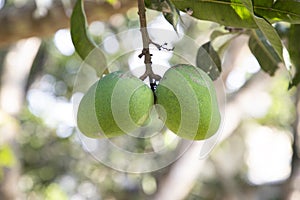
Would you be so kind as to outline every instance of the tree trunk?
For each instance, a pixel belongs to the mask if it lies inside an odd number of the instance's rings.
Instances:
[[[296,110],[296,116],[295,120],[293,124],[293,140],[292,149],[293,153],[291,163],[291,171],[289,179],[283,184],[284,192],[285,199],[299,199],[300,197],[300,187],[299,183],[300,179],[300,165],[299,150],[300,139],[299,135],[300,131],[299,132],[300,126],[300,97],[300,88],[298,87],[295,95],[296,99],[295,98]]]
[[[0,133],[1,136],[0,141],[0,146],[7,146],[12,150],[15,161],[12,166],[1,168],[3,175],[0,184],[0,200],[11,200],[20,199],[20,194],[18,190],[18,182],[20,174],[20,163],[18,163],[18,144],[15,140],[20,130],[20,125],[16,116],[20,113],[21,109],[24,104],[25,92],[25,88],[28,76],[34,59],[41,43],[41,40],[36,38],[28,38],[30,39],[20,41],[8,51],[5,59],[3,73],[1,78],[0,99],[0,118],[4,119],[1,120]]]

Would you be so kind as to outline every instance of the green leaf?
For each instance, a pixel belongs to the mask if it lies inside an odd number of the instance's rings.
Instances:
[[[148,8],[159,11],[165,13],[171,13],[172,9],[170,4],[172,3],[168,0],[145,0],[145,6]]]
[[[212,0],[171,0],[177,8],[182,11],[191,10],[193,11],[192,16],[198,19],[212,21],[227,26],[249,28],[257,28],[257,25],[249,9],[247,9],[243,3],[243,0],[220,0],[216,1]],[[267,0],[253,0],[254,3],[253,10],[256,16],[259,16],[263,18],[272,23],[280,21],[284,21],[296,24],[300,22],[300,2],[296,0],[279,0],[275,1]]]
[[[273,6],[259,7],[261,6],[254,7],[255,9],[255,13],[258,15],[263,17],[269,21],[273,23],[273,22],[284,21],[289,22],[293,24],[297,24],[300,23],[299,21],[300,7],[300,2],[297,0],[277,0],[271,5]],[[257,1],[253,1],[255,6],[255,2],[260,2],[260,0],[256,0]]]
[[[275,51],[281,60],[282,61],[284,61],[283,52],[283,46],[280,38],[276,31],[270,23],[263,18],[259,17],[255,15],[253,6],[251,0],[241,0],[245,6],[250,12],[257,25],[263,34],[273,47]]]
[[[256,26],[255,22],[254,22],[246,8],[240,3],[235,2],[235,3],[231,2],[227,0],[219,1],[192,0],[172,0],[175,6],[180,10],[184,12],[188,10],[193,13],[190,15],[198,19],[205,20],[213,21],[226,26],[255,28]]]
[[[198,49],[196,60],[196,66],[200,68],[208,74],[212,80],[216,80],[220,75],[222,70],[221,66],[221,62],[220,58],[218,54],[213,48],[211,44],[211,42],[207,42]]]
[[[300,81],[300,37],[299,39],[300,33],[300,25],[291,25],[289,34],[288,43],[288,50],[290,54],[291,61],[293,64],[296,71],[291,83],[290,82],[289,88],[293,87],[298,85]]]
[[[177,32],[177,26],[179,22],[181,19],[179,12],[179,11],[170,0],[145,0],[145,3],[146,7],[152,9],[162,12],[164,17],[173,27],[176,32]]]
[[[105,56],[101,49],[94,43],[90,36],[88,32],[88,27],[86,17],[84,10],[83,1],[81,0],[77,0],[77,1],[74,7],[71,18],[71,33],[72,41],[76,50],[76,51],[81,58],[88,64],[93,68],[96,70],[98,76],[102,75],[106,69],[106,65],[107,65]]]
[[[253,30],[249,40],[249,47],[253,55],[255,56],[259,63],[262,69],[267,73],[273,76],[275,72],[278,68],[278,64],[281,63],[281,60],[273,48],[260,30],[256,30],[256,31]]]
[[[242,34],[242,32],[230,32],[226,31],[226,32],[219,30],[214,30],[210,36],[211,43],[214,49],[218,54],[221,58],[222,56],[232,40]]]
[[[254,6],[259,7],[272,7],[273,3],[273,0],[255,0],[254,2],[253,0]]]
[[[210,38],[211,42],[212,41],[218,38],[219,37],[221,37],[226,35],[233,34],[228,31],[219,30],[215,30],[211,33]]]
[[[180,18],[179,11],[174,7],[173,6],[174,10],[172,10],[172,13],[163,13],[163,15],[167,21],[171,24],[176,32],[177,32],[177,26],[179,22]]]

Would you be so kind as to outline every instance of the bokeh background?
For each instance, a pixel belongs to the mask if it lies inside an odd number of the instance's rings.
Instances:
[[[224,116],[221,134],[217,144],[209,155],[204,158],[200,156],[200,146],[197,141],[175,162],[158,170],[146,173],[129,173],[117,171],[104,165],[88,153],[79,139],[73,112],[74,85],[82,60],[74,51],[69,30],[69,18],[74,4],[73,0],[0,0],[0,200],[17,199],[77,200],[92,199],[118,200],[127,199],[201,199],[209,200],[218,199],[222,200],[259,199],[268,200],[283,199],[296,200],[300,199],[300,164],[298,154],[298,98],[299,92],[296,87],[288,91],[289,75],[286,69],[282,68],[276,72],[275,76],[271,77],[261,71],[258,63],[249,50],[247,44],[249,37],[244,34],[235,35],[221,55],[223,66],[222,76],[217,80],[223,83],[217,90],[223,91]],[[125,49],[121,47],[119,38],[114,35],[124,31],[139,28],[136,2],[132,0],[94,0],[89,0],[85,3],[90,32],[97,43],[102,43],[104,52],[110,57],[116,57],[124,54]],[[210,40],[210,34],[215,30],[225,31],[223,27],[211,22],[196,20],[182,13],[182,22],[178,27],[178,32],[193,39],[200,46]],[[173,31],[173,27],[158,12],[147,10],[147,15],[149,27]],[[126,68],[136,62],[140,62],[137,54],[131,55],[118,64],[119,68]],[[275,25],[285,43],[289,25],[282,23]],[[172,61],[172,56],[166,55],[162,52],[156,59],[168,60]],[[229,38],[220,38],[221,44]],[[101,42],[110,37],[109,43]],[[124,159],[116,155],[114,159]]]

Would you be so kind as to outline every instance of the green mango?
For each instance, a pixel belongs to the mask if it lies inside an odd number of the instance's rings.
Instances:
[[[116,71],[105,76],[92,85],[82,99],[79,105],[77,117],[77,124],[80,131],[88,137],[97,138],[105,137],[110,138],[132,132],[145,124],[149,117],[149,114],[154,103],[154,98],[152,90],[141,80],[129,73],[125,73],[120,71]]]
[[[190,140],[202,140],[210,137],[218,131],[220,124],[221,118],[218,106],[216,92],[212,81],[206,73],[199,68],[197,68],[191,65],[183,64],[179,64],[168,69],[159,83],[155,91],[157,107],[158,107],[158,113],[161,119],[165,120],[165,124],[167,128],[182,138]]]

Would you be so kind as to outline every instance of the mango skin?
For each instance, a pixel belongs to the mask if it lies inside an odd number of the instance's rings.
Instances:
[[[182,138],[190,140],[201,140],[209,138],[217,132],[219,128],[221,119],[215,89],[212,81],[206,73],[199,68],[197,68],[191,65],[184,64],[180,64],[172,67],[167,70],[158,85],[155,92],[156,98],[156,102],[159,106],[158,112],[160,117],[164,120],[166,127]]]
[[[111,73],[100,79],[94,84],[90,88],[81,101],[79,105],[77,117],[77,124],[80,131],[86,136],[94,138],[101,138],[105,137],[109,138],[119,136],[134,131],[141,126],[148,120],[150,112],[154,102],[154,98],[152,90],[142,81],[129,73],[125,73],[120,71],[116,71]]]
[[[98,123],[98,121],[95,109],[95,96],[98,83],[98,81],[92,85],[86,93],[81,100],[78,108],[77,117],[77,126],[82,133],[87,137],[96,138],[101,136],[101,129]]]

